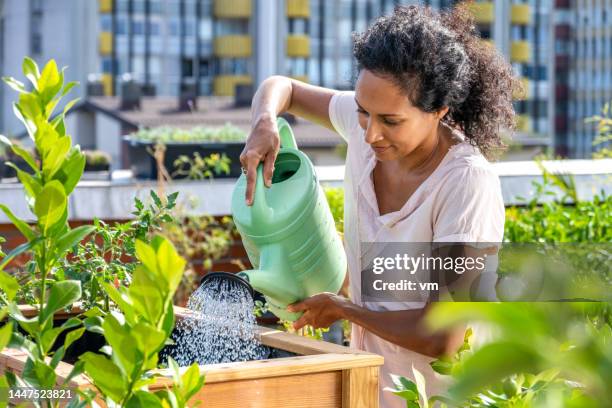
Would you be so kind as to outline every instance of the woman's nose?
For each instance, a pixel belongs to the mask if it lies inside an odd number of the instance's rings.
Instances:
[[[374,143],[384,138],[380,132],[380,128],[376,125],[372,119],[368,119],[367,126],[365,130],[365,141],[369,144],[370,144]]]

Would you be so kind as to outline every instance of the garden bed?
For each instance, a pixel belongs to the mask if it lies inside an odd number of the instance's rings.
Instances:
[[[383,358],[377,355],[264,327],[257,326],[257,336],[262,343],[271,348],[296,354],[296,356],[253,361],[216,364],[200,366],[200,372],[205,375],[206,384],[190,402],[203,401],[206,406],[223,407],[243,407],[246,401],[254,402],[257,406],[274,407],[378,407],[379,366],[383,364]],[[22,374],[27,356],[21,351],[7,348],[0,353],[0,372],[11,371]],[[160,369],[155,371],[161,375],[148,389],[152,392],[172,386],[171,370]],[[82,389],[96,389],[84,374],[71,379],[70,386]],[[59,384],[65,379],[74,366],[62,361],[56,369]],[[76,305],[70,313],[62,312],[55,315],[57,321],[81,313]],[[177,322],[189,313],[185,308],[174,307]],[[22,307],[23,314],[30,317],[37,312],[32,308]]]

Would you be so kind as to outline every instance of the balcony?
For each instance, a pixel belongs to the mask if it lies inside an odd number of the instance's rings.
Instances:
[[[288,57],[302,57],[306,58],[310,56],[310,40],[308,36],[304,35],[289,35],[287,38],[287,42],[286,53]]]
[[[531,24],[531,8],[529,4],[513,4],[511,8],[511,20],[512,24],[517,25],[527,25]]]
[[[530,95],[530,82],[528,78],[519,78],[520,85],[522,89],[518,89],[513,92],[513,99],[518,100],[525,100],[529,99]]]
[[[555,39],[562,40],[569,40],[571,36],[571,26],[566,23],[562,23],[564,24],[559,24],[555,25]]]
[[[516,41],[512,42],[511,47],[510,53],[511,57],[511,61],[515,63],[526,63],[530,61],[531,51],[530,43],[526,41],[520,40],[522,41]]]
[[[491,24],[494,20],[494,6],[493,2],[480,2],[476,3],[472,3],[469,7],[474,17],[475,22],[479,24]]]
[[[213,42],[213,52],[216,57],[225,58],[246,58],[252,56],[252,44],[251,37],[247,35],[228,35],[215,38]]]
[[[98,0],[98,11],[101,13],[111,13],[112,11],[113,4],[113,0]]]
[[[247,19],[251,17],[252,13],[252,4],[251,0],[214,0],[214,6],[213,13],[215,18],[226,19]]]
[[[310,9],[309,0],[287,0],[286,5],[286,14],[288,18],[310,18]]]
[[[218,75],[213,80],[213,91],[214,95],[219,96],[234,96],[235,92],[235,86],[239,84],[252,84],[252,78],[247,75]]]
[[[99,36],[99,54],[102,55],[109,55],[112,53],[113,45],[113,36],[111,32],[101,32]]]
[[[102,84],[105,96],[112,96],[113,92],[113,82],[112,75],[108,73],[104,73],[103,75],[102,73],[100,80]]]

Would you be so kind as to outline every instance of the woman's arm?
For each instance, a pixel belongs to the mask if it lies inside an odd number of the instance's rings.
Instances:
[[[463,339],[463,332],[458,330],[453,332],[431,333],[424,324],[424,318],[429,308],[399,311],[374,311],[355,305],[346,298],[329,293],[322,293],[289,306],[287,310],[294,312],[304,311],[304,315],[294,323],[294,328],[298,329],[306,325],[311,325],[316,328],[328,327],[335,321],[339,319],[345,319],[390,342],[422,354],[434,357],[452,353],[459,347]]]
[[[251,131],[240,158],[242,166],[247,172],[247,179],[246,200],[248,205],[252,205],[256,176],[256,169],[260,162],[264,162],[263,172],[265,185],[270,187],[274,164],[279,148],[280,143],[276,121],[277,116],[285,111],[334,130],[329,117],[329,102],[336,91],[311,85],[282,76],[273,76],[263,81],[253,98],[251,109]]]

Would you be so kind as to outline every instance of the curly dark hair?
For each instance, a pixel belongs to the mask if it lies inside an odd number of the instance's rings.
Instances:
[[[515,77],[511,66],[495,48],[483,42],[476,31],[471,14],[464,3],[454,8],[438,12],[423,6],[398,6],[391,15],[379,17],[364,33],[354,35],[354,52],[358,70],[364,69],[390,79],[405,92],[412,104],[426,112],[436,112],[445,107],[450,109],[442,120],[450,126],[463,132],[467,140],[489,158],[504,148],[500,133],[502,129],[513,130],[514,124],[513,92],[520,90],[520,83]]]

